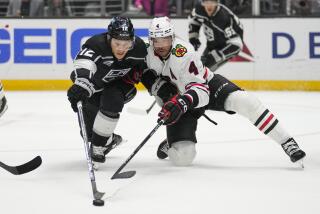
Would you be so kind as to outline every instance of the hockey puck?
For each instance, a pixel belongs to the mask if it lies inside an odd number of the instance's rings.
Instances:
[[[104,201],[100,199],[96,199],[94,200],[93,201],[93,205],[96,206],[104,206]]]

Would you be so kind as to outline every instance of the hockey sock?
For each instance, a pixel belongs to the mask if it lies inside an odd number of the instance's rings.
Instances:
[[[281,125],[279,121],[274,114],[261,103],[257,98],[250,94],[245,91],[237,91],[230,94],[227,99],[225,103],[225,109],[228,111],[233,111],[249,119],[261,132],[270,137],[275,141],[280,144],[280,145],[288,140],[291,136],[287,132]]]
[[[119,115],[118,115],[114,118],[99,111],[96,116],[93,126],[92,141],[93,144],[97,146],[105,146],[110,136],[111,136],[115,129],[118,121],[119,119]]]

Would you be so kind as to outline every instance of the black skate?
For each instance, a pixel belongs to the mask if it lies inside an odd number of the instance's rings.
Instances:
[[[281,145],[284,150],[290,158],[290,159],[293,163],[298,161],[302,161],[306,154],[303,150],[301,150],[296,142],[293,138],[289,138],[286,142]],[[303,164],[302,162],[302,166],[303,168]]]
[[[120,135],[114,134],[108,139],[108,141],[105,146],[96,146],[92,144],[91,145],[91,153],[92,161],[95,162],[100,163],[104,163],[106,159],[105,157],[110,151],[122,143],[122,138]],[[110,141],[112,142],[109,142]]]
[[[0,118],[2,116],[7,109],[8,108],[7,103],[6,97],[3,97],[0,101]]]
[[[168,143],[166,138],[165,140],[161,142],[158,148],[157,153],[157,157],[160,159],[164,159],[168,157],[169,144]]]

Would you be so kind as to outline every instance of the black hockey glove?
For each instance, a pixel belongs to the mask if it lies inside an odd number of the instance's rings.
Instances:
[[[158,104],[161,106],[171,98],[178,93],[178,89],[177,88],[174,84],[169,81],[161,77],[157,79],[153,84],[150,91],[151,95],[155,96],[156,99]]]
[[[176,86],[170,82],[166,81],[159,89],[157,92],[157,96],[161,98],[164,104],[166,102],[171,98],[178,93],[178,90]]]
[[[142,75],[143,71],[142,69],[138,68],[133,68],[128,74],[123,77],[123,79],[126,83],[131,84],[138,84],[141,80]]]
[[[86,102],[87,99],[93,94],[94,90],[93,86],[88,80],[84,79],[76,79],[75,83],[69,88],[67,94],[69,102],[70,100],[71,106],[74,112],[78,112],[77,104],[79,101]]]
[[[160,120],[164,120],[164,125],[171,125],[177,122],[184,113],[191,107],[192,103],[185,95],[176,95],[163,105],[162,109],[161,110],[158,115],[159,116],[158,123]]]
[[[222,54],[218,51],[214,50],[210,52],[206,55],[202,55],[201,58],[202,63],[207,67],[210,68],[213,66],[214,66],[222,62],[223,62],[224,59],[223,54]]]
[[[201,45],[201,43],[199,39],[197,38],[190,38],[189,41],[193,46],[196,52],[198,50]]]

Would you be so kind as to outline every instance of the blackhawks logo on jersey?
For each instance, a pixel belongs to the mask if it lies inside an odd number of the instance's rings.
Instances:
[[[172,54],[178,57],[182,57],[186,54],[184,53],[187,53],[187,49],[183,46],[181,44],[177,44],[175,48],[172,49]]]

